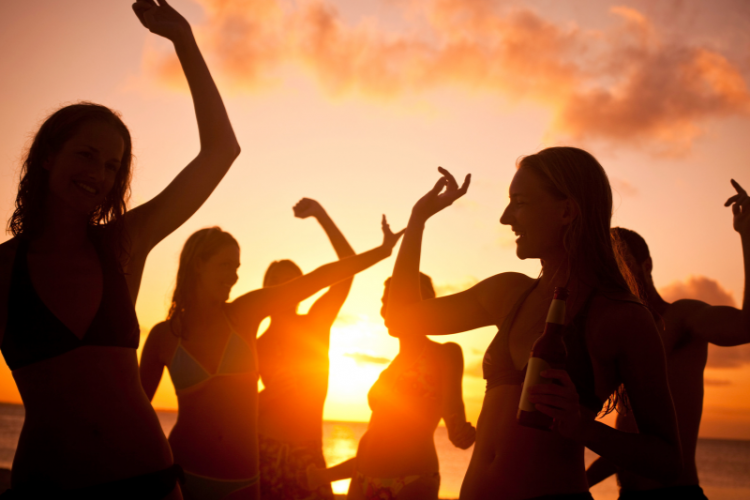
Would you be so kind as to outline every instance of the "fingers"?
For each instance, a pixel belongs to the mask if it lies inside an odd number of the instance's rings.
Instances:
[[[729,206],[735,202],[739,199],[739,195],[734,195],[728,199],[725,203],[724,205],[725,207]]]
[[[466,175],[464,182],[459,190],[462,196],[463,195],[467,193],[470,183],[471,179],[471,175],[470,173]]]
[[[558,369],[548,369],[541,372],[541,376],[545,378],[554,379],[560,381],[563,387],[573,390],[577,392],[574,384],[567,371]]]
[[[449,190],[458,190],[458,185],[454,177],[448,170],[438,166],[438,171],[445,177],[447,181],[447,185]]]
[[[736,190],[738,194],[746,197],[747,196],[747,192],[741,186],[738,182],[733,179],[729,179],[732,185]]]

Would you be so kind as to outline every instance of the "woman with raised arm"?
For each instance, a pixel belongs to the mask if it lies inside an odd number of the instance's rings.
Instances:
[[[415,204],[394,270],[386,324],[403,332],[429,331],[433,334],[450,334],[496,324],[500,330],[485,354],[483,368],[487,389],[477,427],[476,444],[460,496],[465,500],[496,498],[515,500],[542,498],[590,499],[584,465],[584,446],[624,468],[666,482],[678,476],[681,469],[680,448],[675,416],[667,382],[663,348],[649,311],[631,294],[618,264],[609,233],[612,208],[611,189],[603,168],[591,154],[576,148],[558,146],[521,159],[510,187],[510,202],[499,221],[515,231],[518,258],[541,259],[542,273],[537,280],[518,273],[500,273],[459,294],[423,301],[419,293],[419,265],[422,234],[427,220],[467,192],[469,177],[461,188],[446,169],[434,188]],[[555,287],[567,287],[569,295],[562,334],[567,350],[565,369],[548,369],[540,374],[549,381],[535,386],[528,392],[531,409],[554,418],[550,430],[539,430],[517,424],[517,414],[530,350],[542,331]],[[624,384],[641,433],[636,435],[617,431],[593,419],[607,399],[610,410],[618,398],[618,388]]]
[[[354,278],[349,278],[334,285],[314,303],[306,315],[297,314],[298,303],[272,314],[270,326],[258,339],[259,372],[265,388],[259,393],[258,431],[260,462],[260,489],[263,500],[296,500],[333,499],[333,493],[328,483],[312,491],[307,488],[304,471],[310,465],[325,467],[322,445],[323,410],[328,390],[330,329],[348,295]],[[349,257],[355,254],[348,242],[320,204],[315,200],[303,199],[294,208],[295,217],[303,218],[314,217],[326,233],[339,259]],[[290,260],[274,261],[265,272],[264,287],[281,285],[302,275],[301,270]]]
[[[360,441],[356,457],[329,469],[309,467],[308,478],[310,487],[352,477],[347,500],[437,500],[440,486],[439,463],[434,441],[434,434],[441,419],[445,421],[450,441],[458,448],[467,449],[474,443],[475,429],[466,419],[462,396],[463,356],[461,347],[454,343],[439,344],[429,339],[423,330],[421,335],[401,335],[389,329],[389,334],[399,338],[399,352],[392,362],[381,374],[368,393],[368,400],[372,413],[367,431]],[[420,272],[421,296],[426,299],[435,299],[435,292],[430,277]],[[385,283],[381,312],[384,317],[389,292],[390,277]]]
[[[104,106],[82,103],[64,107],[52,114],[39,129],[25,158],[14,213],[9,225],[14,237],[0,246],[0,347],[20,391],[26,414],[12,469],[12,488],[6,498],[137,498],[141,499],[182,498],[176,480],[180,474],[156,415],[142,389],[138,373],[139,328],[134,308],[148,251],[190,217],[208,197],[239,153],[239,147],[220,97],[185,19],[164,1],[138,1],[132,6],[142,25],[173,42],[191,89],[201,140],[200,153],[160,195],[131,211],[125,211],[131,172],[131,138],[119,115]]]
[[[260,499],[257,424],[258,399],[257,394],[258,371],[256,349],[257,329],[264,318],[288,310],[317,291],[346,279],[388,257],[401,234],[393,234],[383,216],[383,244],[375,249],[331,263],[283,284],[252,291],[227,303],[240,263],[240,249],[234,237],[217,227],[199,230],[188,238],[181,253],[177,280],[168,319],[153,328],[143,349],[140,372],[143,388],[148,398],[152,399],[160,382],[164,367],[168,369],[177,394],[179,410],[177,421],[169,437],[175,459],[184,469],[186,478],[183,490],[186,499]]]

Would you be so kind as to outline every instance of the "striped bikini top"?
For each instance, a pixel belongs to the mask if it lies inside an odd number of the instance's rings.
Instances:
[[[205,369],[201,363],[185,349],[180,339],[168,368],[177,396],[194,392],[206,384],[210,380],[216,377],[237,375],[251,373],[257,374],[257,355],[255,350],[233,330],[230,323],[231,331],[223,351],[221,360],[216,371],[212,373]]]

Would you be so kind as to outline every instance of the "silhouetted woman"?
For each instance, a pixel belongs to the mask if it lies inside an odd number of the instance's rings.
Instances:
[[[449,437],[455,446],[466,449],[474,443],[475,429],[466,419],[462,395],[463,357],[461,347],[454,343],[440,344],[432,341],[423,334],[400,335],[389,329],[390,334],[399,338],[399,353],[379,377],[368,393],[368,400],[372,412],[367,431],[360,441],[355,458],[327,470],[311,468],[308,475],[311,486],[347,478],[353,478],[347,496],[348,500],[437,500],[440,483],[438,458],[434,442],[434,434],[441,419],[445,421]],[[435,299],[435,292],[430,278],[420,272],[421,294],[424,299]],[[385,283],[381,312],[384,316],[389,293],[389,279]]]
[[[313,491],[308,490],[305,474],[309,465],[325,467],[322,446],[323,409],[328,390],[330,329],[348,295],[352,282],[351,278],[335,284],[311,306],[307,314],[297,315],[297,303],[272,314],[270,326],[258,340],[259,372],[265,388],[259,393],[258,431],[260,462],[260,489],[263,500],[333,499],[333,493],[328,483]],[[339,258],[355,255],[353,250],[321,205],[314,200],[303,199],[294,208],[295,215],[301,218],[314,217],[324,230]],[[264,287],[281,285],[302,275],[301,271],[291,260],[281,260],[270,264],[264,278]]]
[[[52,114],[39,129],[24,161],[15,210],[9,225],[14,238],[0,246],[0,329],[2,353],[13,374],[25,406],[26,415],[13,464],[11,498],[182,498],[175,482],[179,472],[156,415],[140,387],[136,349],[139,343],[139,328],[134,308],[148,251],[190,217],[208,197],[238,155],[239,148],[220,97],[185,19],[164,2],[139,1],[132,6],[143,26],[173,42],[192,92],[201,140],[200,153],[160,195],[131,211],[125,211],[131,173],[131,136],[119,116],[104,106],[85,103],[65,107]]]
[[[257,421],[257,387],[258,371],[255,339],[259,325],[265,317],[288,309],[321,289],[348,278],[389,256],[400,235],[393,235],[383,217],[384,244],[367,252],[322,266],[312,272],[278,286],[258,289],[227,303],[240,263],[240,249],[233,237],[217,227],[200,230],[189,237],[181,253],[177,281],[167,321],[157,324],[150,333],[142,354],[140,375],[147,397],[152,399],[166,365],[176,390],[179,408],[178,418],[169,438],[176,461],[184,468],[186,479],[183,489],[186,499],[259,499]]]
[[[415,204],[394,271],[387,314],[387,325],[403,333],[425,331],[435,334],[451,334],[493,324],[500,328],[484,357],[483,368],[487,389],[477,427],[476,444],[460,495],[466,500],[502,497],[509,500],[540,498],[590,498],[584,467],[584,446],[624,468],[664,481],[677,477],[682,466],[675,417],[667,382],[663,349],[650,313],[631,293],[618,265],[609,233],[612,204],[610,185],[602,167],[589,153],[572,147],[548,148],[521,160],[509,189],[510,201],[500,220],[515,232],[518,258],[542,260],[541,278],[533,279],[520,273],[503,273],[487,279],[461,293],[430,300],[421,300],[418,278],[422,232],[428,219],[467,192],[469,177],[461,188],[446,170],[433,189]],[[564,335],[567,352],[566,369],[542,372],[551,382],[532,389],[530,400],[538,410],[554,418],[552,432],[523,427],[515,422],[530,349],[542,331],[555,286],[569,287]],[[625,434],[593,420],[607,399],[611,408],[621,384],[625,384],[641,434]]]

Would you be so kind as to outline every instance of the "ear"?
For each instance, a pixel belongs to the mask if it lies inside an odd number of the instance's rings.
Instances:
[[[566,200],[562,200],[562,221],[564,225],[570,224],[579,216],[580,212],[579,208],[576,202],[569,198],[564,199]]]

